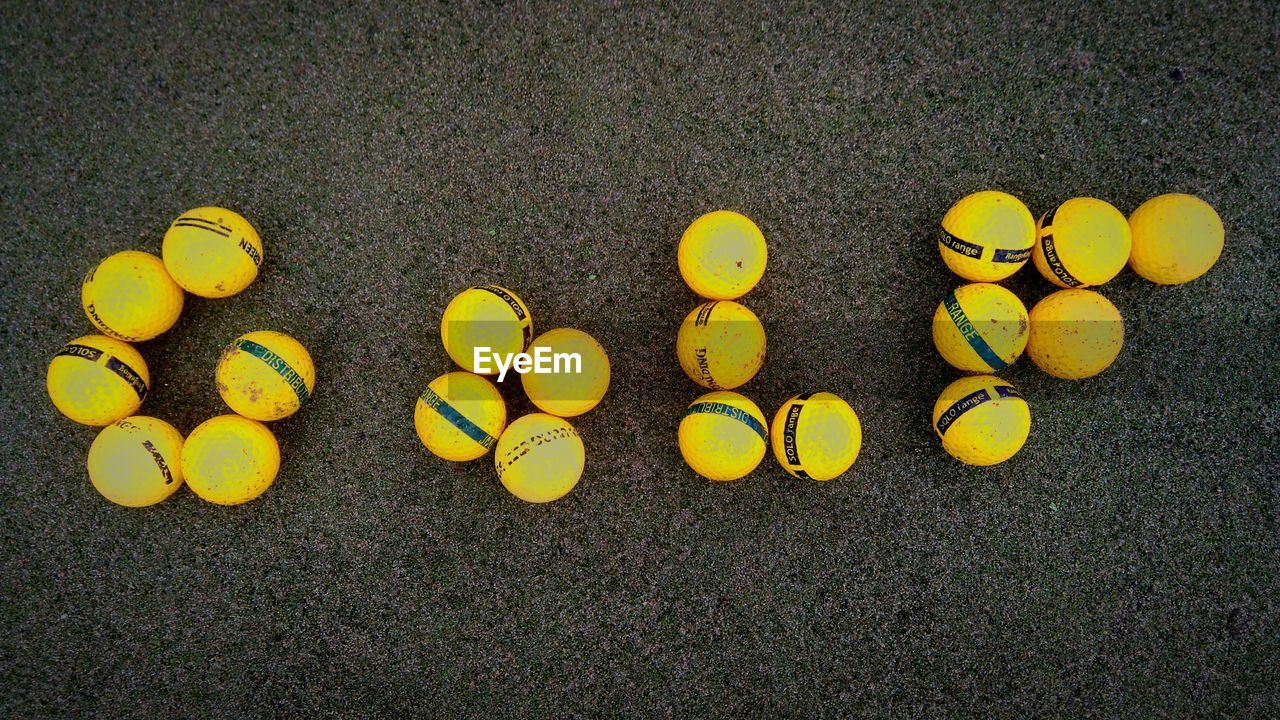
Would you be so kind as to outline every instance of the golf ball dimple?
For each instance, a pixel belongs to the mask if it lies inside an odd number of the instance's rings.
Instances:
[[[603,399],[610,383],[610,362],[602,346],[592,337],[583,331],[567,328],[558,328],[542,334],[528,347],[528,353],[536,359],[540,350],[550,359],[552,372],[529,372],[521,374],[521,382],[528,397],[539,409],[550,414],[565,417],[578,416],[592,409]],[[566,359],[563,364],[556,359],[562,356]]]
[[[1050,375],[1064,379],[1083,379],[1099,374],[1113,363],[1122,349],[1124,337],[1124,323],[1118,309],[1104,296],[1090,290],[1073,289],[1058,291],[1047,296],[1034,306],[1030,313],[1031,328],[1027,352],[1033,363]]]
[[[497,285],[483,285],[465,290],[450,301],[443,314],[441,324],[441,338],[446,351],[456,364],[470,372],[477,372],[475,352],[479,348],[488,348],[489,353],[505,356],[523,352],[533,339],[533,323],[528,307],[514,292]],[[495,362],[488,362],[482,375],[495,375],[499,373]]]
[[[947,296],[935,311],[932,326],[934,344],[943,358],[956,368],[973,373],[989,373],[1001,371],[1020,357],[1028,340],[1029,323],[1027,309],[1016,295],[1001,286],[985,283],[975,283],[960,287]]]
[[[690,288],[700,296],[715,300],[731,300],[742,296],[754,288],[763,275],[767,262],[767,247],[764,236],[755,223],[742,214],[721,209],[698,217],[684,232],[678,247],[678,263],[681,274]]]
[[[302,344],[290,336],[275,331],[254,331],[241,336],[228,345],[220,356],[216,371],[216,381],[219,394],[233,411],[248,418],[261,421],[279,420],[297,412],[312,396],[316,381],[316,370],[310,354]]]
[[[832,393],[818,392],[798,395],[787,400],[774,416],[770,429],[771,444],[776,459],[789,474],[799,478],[827,481],[844,474],[855,462],[862,444],[862,428],[857,415],[847,402]]]
[[[163,239],[162,254],[165,266],[176,283],[188,292],[207,298],[224,298],[241,292],[255,280],[264,258],[264,247],[258,233],[247,220],[235,212],[220,207],[199,207],[184,213],[171,224]]]
[[[944,263],[955,273],[968,280],[978,282],[994,282],[1010,276],[1023,266],[1030,257],[1036,234],[1036,223],[1027,207],[1015,197],[1004,192],[990,190],[973,193],[963,198],[950,208],[941,221],[943,232],[937,245]]]
[[[1204,275],[1218,261],[1224,246],[1225,233],[1221,218],[1209,204],[1194,196],[1174,193],[1157,196],[1145,202],[1134,211],[1128,220],[1132,235],[1132,250],[1128,262],[1137,274],[1152,282],[1169,285],[1188,282]]]
[[[727,391],[717,391],[703,395],[688,406],[681,418],[678,430],[679,448],[686,463],[699,475],[714,481],[732,481],[744,477],[757,467],[763,458],[768,446],[768,431],[766,418],[756,404],[740,394]]]
[[[485,455],[497,444],[497,440],[506,424],[507,413],[504,401],[496,386],[485,377],[465,372],[453,372],[440,376],[431,382],[415,404],[414,423],[418,436],[426,448],[442,459],[458,462],[473,460]]]
[[[223,505],[237,505],[256,499],[274,482],[280,466],[280,452],[278,443],[269,429],[261,423],[238,415],[222,415],[206,421],[193,430],[183,446],[181,466],[186,483],[196,495],[207,501]]]
[[[87,274],[82,285],[81,297],[83,309],[92,323],[105,334],[122,340],[134,342],[149,340],[169,330],[178,320],[184,305],[184,292],[169,274],[160,258],[145,252],[125,251],[107,257]]]
[[[128,507],[142,507],[152,505],[170,497],[183,483],[181,457],[184,441],[182,435],[171,425],[159,419],[142,416],[132,416],[106,426],[95,439],[90,448],[87,460],[88,474],[95,489],[111,502]]]
[[[696,307],[683,321],[677,336],[677,354],[682,368],[691,379],[704,388],[720,390],[737,388],[752,379],[763,365],[766,343],[764,328],[754,313],[744,306],[732,301],[712,301]]]
[[[85,425],[104,426],[133,414],[139,409],[149,390],[150,378],[147,366],[140,353],[127,343],[101,335],[91,335],[78,338],[63,346],[50,362],[46,377],[46,387],[51,400],[57,409],[71,420]]]
[[[1128,262],[1132,245],[1129,223],[1121,212],[1105,201],[1084,197],[1069,199],[1037,222],[1037,239],[1033,254],[1033,261],[1039,272],[1053,284],[1063,288],[1080,288],[1104,284],[1114,278]]]
[[[585,465],[585,449],[580,436],[570,423],[562,418],[542,413],[533,413],[517,419],[502,432],[495,450],[495,466],[501,482],[515,496],[529,503],[545,503],[559,499],[572,490],[579,482]]]
[[[1030,430],[1030,413],[1028,404],[1013,386],[997,377],[988,375],[961,378],[947,386],[940,395],[933,409],[932,420],[935,432],[940,438],[946,452],[964,463],[977,466],[989,466],[1009,460],[1024,445]]]

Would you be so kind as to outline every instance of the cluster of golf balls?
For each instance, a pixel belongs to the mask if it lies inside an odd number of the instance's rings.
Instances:
[[[955,368],[974,375],[957,380],[945,388],[933,407],[932,424],[947,453],[971,465],[993,465],[1011,458],[1024,444],[1030,432],[1029,404],[1011,384],[994,376],[1026,352],[1039,368],[1057,378],[1075,380],[1096,376],[1110,366],[1121,352],[1125,329],[1119,310],[1104,296],[1090,288],[1110,282],[1127,264],[1139,275],[1158,284],[1179,284],[1198,278],[1211,268],[1223,250],[1224,230],[1218,214],[1204,201],[1186,194],[1168,194],[1149,199],[1127,218],[1106,201],[1085,197],[1071,198],[1036,221],[1021,200],[1002,192],[989,190],[970,194],[953,205],[943,218],[938,248],[945,265],[971,283],[954,289],[936,308],[932,325],[933,340],[941,356]],[[1045,297],[1028,312],[1019,297],[996,282],[1012,276],[1030,259],[1045,279],[1061,289]]]
[[[713,391],[694,400],[682,415],[678,430],[679,448],[686,463],[701,476],[721,482],[743,478],[759,465],[769,444],[784,470],[795,477],[825,481],[840,476],[852,466],[861,448],[862,432],[858,417],[846,401],[829,392],[806,392],[786,400],[769,425],[756,403],[734,390],[750,381],[762,367],[766,343],[764,328],[755,314],[736,300],[753,289],[762,277],[768,260],[764,235],[752,220],[738,213],[720,209],[697,218],[682,235],[678,250],[678,267],[689,288],[706,300],[686,316],[677,334],[677,353],[682,370],[699,386]]]
[[[140,251],[122,251],[103,260],[84,278],[81,299],[87,317],[102,334],[82,336],[66,344],[54,357],[47,370],[47,390],[55,407],[71,420],[90,426],[104,426],[90,447],[87,464],[91,483],[104,497],[122,506],[139,507],[155,504],[172,495],[185,482],[201,499],[232,506],[258,497],[274,480],[281,462],[278,441],[262,422],[285,418],[300,409],[315,388],[315,368],[304,346],[285,334],[267,331],[252,332],[235,339],[223,352],[216,368],[217,391],[235,414],[218,415],[195,428],[185,439],[172,425],[158,418],[136,415],[151,387],[151,377],[143,356],[131,343],[149,341],[170,329],[180,317],[186,292],[205,298],[226,298],[243,290],[256,279],[264,254],[262,240],[249,222],[231,210],[203,206],[185,213],[173,222],[162,239],[162,258]]]
[[[493,450],[496,471],[502,484],[515,496],[530,503],[547,503],[563,497],[579,483],[585,467],[585,447],[579,434],[566,418],[579,416],[596,407],[606,394],[610,379],[610,362],[602,346],[588,333],[572,328],[551,329],[534,339],[532,316],[526,304],[512,290],[496,285],[484,285],[465,289],[446,306],[441,320],[441,341],[452,360],[464,370],[443,374],[430,382],[415,404],[414,423],[418,436],[427,449],[444,460],[461,462],[479,459]],[[476,348],[488,348],[491,355],[504,357],[577,356],[581,364],[549,373],[516,371],[528,399],[542,412],[529,413],[507,425],[507,407],[497,385],[484,375],[498,375],[497,363],[476,366]]]

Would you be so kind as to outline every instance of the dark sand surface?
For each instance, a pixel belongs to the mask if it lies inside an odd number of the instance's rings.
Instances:
[[[3,255],[0,650],[5,716],[276,716],[288,714],[542,716],[1049,715],[1115,717],[1276,714],[1280,626],[1277,498],[1280,24],[1275,3],[1005,3],[966,10],[967,3],[879,3],[854,10],[728,4],[691,9],[421,8],[391,2],[345,11],[294,3],[222,9],[7,3],[0,10],[0,245]],[[1207,276],[1183,287],[1156,287],[1128,271],[1103,289],[1127,319],[1126,349],[1110,371],[1085,383],[1052,380],[1024,360],[1006,373],[1032,403],[1033,435],[1016,459],[988,471],[963,467],[942,452],[928,425],[933,399],[956,374],[934,352],[927,329],[934,306],[958,281],[936,257],[937,221],[957,197],[993,186],[1019,195],[1037,216],[1072,195],[1100,196],[1126,212],[1159,192],[1188,191],[1214,204],[1228,229],[1225,255]],[[283,472],[262,499],[235,509],[206,504],[187,491],[145,512],[112,507],[88,483],[83,462],[95,432],[59,417],[42,388],[46,361],[63,342],[91,330],[77,303],[81,276],[102,257],[125,248],[155,251],[171,218],[203,203],[239,209],[262,231],[268,258],[258,282],[232,300],[190,300],[176,329],[141,347],[156,380],[144,410],[186,431],[223,409],[212,378],[219,349],[249,329],[281,329],[308,344],[320,368],[314,403],[274,428],[286,453]],[[578,326],[599,338],[614,360],[613,386],[603,405],[577,421],[588,451],[586,477],[567,499],[542,508],[519,503],[499,485],[489,460],[454,467],[427,454],[412,431],[412,404],[428,381],[451,367],[437,337],[441,310],[458,290],[491,281],[517,290],[541,327]],[[700,393],[674,360],[675,328],[696,300],[676,272],[675,244],[688,221],[720,206],[752,215],[770,240],[770,269],[746,300],[770,332],[766,369],[743,390],[770,414],[792,393],[826,388],[847,398],[862,417],[866,445],[852,473],[828,485],[795,481],[768,458],[748,480],[719,486],[699,479],[681,461],[674,432],[681,409]],[[1030,306],[1050,288],[1029,266],[1008,283]],[[513,417],[530,410],[518,387],[506,389]]]

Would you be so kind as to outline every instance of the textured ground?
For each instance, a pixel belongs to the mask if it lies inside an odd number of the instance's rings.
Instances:
[[[6,716],[243,716],[327,712],[580,716],[629,712],[676,716],[849,715],[1275,716],[1280,640],[1277,359],[1280,167],[1280,25],[1275,4],[1118,3],[1102,11],[1063,1],[1044,6],[887,3],[838,13],[812,6],[570,9],[566,7],[330,10],[293,5],[230,10],[161,3],[153,10],[7,2],[0,9],[0,290],[3,294],[0,562],[0,708]],[[1229,239],[1221,263],[1195,284],[1161,289],[1127,272],[1103,290],[1127,317],[1127,348],[1111,371],[1087,383],[1052,381],[1024,361],[1007,373],[1033,404],[1033,435],[1021,455],[994,470],[969,470],[946,457],[929,431],[929,408],[954,373],[934,353],[927,331],[932,308],[955,283],[935,253],[936,224],[952,200],[986,186],[1019,194],[1037,215],[1073,194],[1105,197],[1127,213],[1151,195],[1176,190],[1202,195],[1222,213]],[[222,408],[211,373],[221,346],[251,328],[286,330],[310,345],[322,377],[313,405],[276,429],[287,464],[261,500],[228,510],[183,493],[146,512],[112,507],[92,490],[82,465],[94,432],[58,417],[43,393],[44,366],[56,347],[91,328],[77,306],[81,274],[111,251],[158,248],[166,224],[186,207],[223,204],[247,214],[265,236],[268,260],[257,284],[229,301],[190,301],[177,329],[141,347],[158,382],[144,409],[187,431]],[[614,359],[614,386],[603,405],[577,423],[588,448],[587,476],[569,498],[545,508],[520,504],[501,488],[488,461],[453,467],[426,454],[411,429],[411,404],[429,379],[451,367],[437,337],[440,310],[457,290],[486,281],[512,286],[529,302],[539,328],[572,325],[595,333]],[[674,439],[678,412],[699,393],[674,361],[675,327],[695,301],[675,270],[675,241],[693,216],[723,206],[754,216],[770,240],[770,270],[747,300],[771,333],[766,369],[744,390],[770,413],[792,392],[825,388],[847,397],[862,417],[867,441],[854,471],[829,485],[793,481],[769,459],[745,482],[712,486],[683,466]],[[1048,290],[1030,267],[1009,283],[1030,305]],[[515,414],[529,410],[518,388],[508,388]]]

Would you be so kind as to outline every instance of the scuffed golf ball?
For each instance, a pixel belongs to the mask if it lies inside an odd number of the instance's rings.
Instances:
[[[235,212],[219,207],[200,207],[186,212],[174,221],[164,236],[162,250],[164,265],[177,284],[187,291],[205,298],[224,298],[241,292],[256,279],[264,258],[264,246],[257,232],[247,220]]]
[[[181,466],[186,483],[196,495],[207,501],[223,505],[237,505],[256,499],[274,482],[280,466],[280,449],[274,436],[264,424],[238,415],[222,415],[206,421],[192,430],[183,447]]]
[[[681,274],[690,288],[700,296],[715,300],[733,300],[749,292],[761,279],[767,263],[767,248],[764,236],[755,223],[745,216],[732,211],[720,210],[700,216],[684,232],[678,247],[678,263]]]
[[[989,373],[1001,371],[1020,357],[1028,340],[1028,313],[1020,299],[1010,291],[1000,286],[986,283],[974,283],[958,288],[948,295],[936,309],[932,325],[932,335],[936,347],[944,359],[956,368],[973,373]]]
[[[942,392],[933,409],[932,422],[946,452],[964,463],[977,466],[995,465],[1012,457],[1024,444],[1029,434],[1031,418],[1028,404],[1012,385],[994,376],[985,375],[961,378],[947,386]]]
[[[1034,306],[1030,313],[1031,328],[1027,351],[1032,361],[1046,373],[1062,379],[1083,379],[1099,374],[1113,363],[1122,349],[1124,337],[1124,323],[1118,309],[1104,296],[1090,290],[1072,289],[1051,293]]]
[[[241,336],[228,345],[221,354],[216,370],[216,384],[220,395],[231,409],[247,418],[262,421],[280,420],[297,412],[311,397],[316,383],[316,370],[310,354],[302,344],[290,336],[275,331],[255,331]]]
[[[744,306],[732,301],[713,301],[697,306],[683,321],[677,335],[677,353],[681,366],[688,376],[702,387],[719,390],[737,388],[752,379],[762,366],[766,347],[764,328],[754,313]]]

